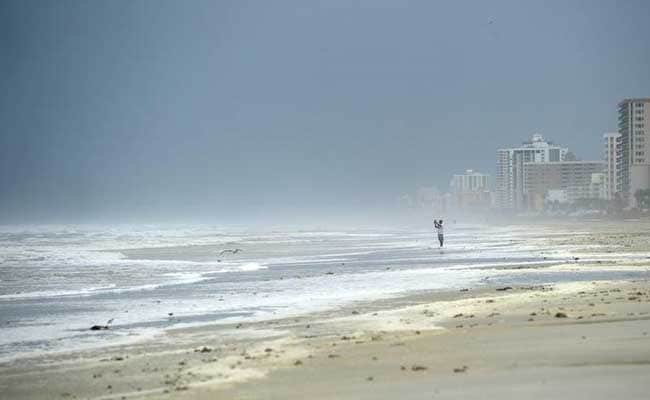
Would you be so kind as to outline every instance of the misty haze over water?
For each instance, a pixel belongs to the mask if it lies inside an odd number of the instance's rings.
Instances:
[[[380,223],[394,213],[398,197],[420,186],[446,189],[451,175],[472,168],[493,174],[497,147],[521,142],[536,131],[588,158],[600,158],[600,135],[617,127],[612,111],[620,98],[650,94],[647,1],[550,2],[474,1],[444,2],[341,1],[309,2],[288,0],[275,2],[234,1],[42,2],[3,1],[0,7],[0,86],[0,223],[88,222],[166,222],[193,221],[236,224]]]

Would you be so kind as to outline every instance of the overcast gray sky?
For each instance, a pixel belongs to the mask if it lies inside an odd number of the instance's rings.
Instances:
[[[493,173],[497,147],[518,144],[535,131],[571,148],[580,158],[600,158],[602,133],[616,129],[616,103],[623,97],[650,96],[650,2],[642,0],[618,1],[241,1],[1,1],[0,10],[0,222],[41,222],[69,220],[206,218],[214,221],[243,222],[263,216],[299,214],[326,215],[360,212],[370,206],[391,206],[400,193],[413,192],[418,185],[435,185],[445,190],[451,174],[470,168]]]

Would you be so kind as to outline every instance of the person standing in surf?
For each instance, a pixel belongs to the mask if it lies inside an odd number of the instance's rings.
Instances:
[[[434,220],[434,227],[436,228],[439,242],[440,244],[440,248],[442,248],[444,243],[444,234],[443,221],[442,219],[438,221]]]

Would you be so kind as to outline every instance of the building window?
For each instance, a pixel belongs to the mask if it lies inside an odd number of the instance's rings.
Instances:
[[[644,107],[644,103],[636,103],[635,105],[636,107],[640,107],[642,108]]]

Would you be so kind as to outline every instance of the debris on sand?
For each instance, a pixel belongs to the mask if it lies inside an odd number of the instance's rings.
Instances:
[[[94,325],[92,326],[91,326],[90,330],[95,331],[104,330],[108,330],[109,328],[109,326],[105,325]]]
[[[463,366],[459,368],[454,368],[453,371],[455,373],[463,373],[467,371],[468,369],[468,367],[464,365],[465,366]]]
[[[195,349],[194,352],[207,353],[212,352],[212,348],[206,347],[208,346],[204,346],[201,348]]]
[[[558,312],[555,314],[555,318],[567,318],[567,314],[563,312]]]
[[[300,360],[296,360],[293,365],[295,366],[299,366],[303,365],[303,362]]]
[[[108,320],[105,325],[94,325],[89,329],[93,331],[106,330],[110,329],[110,326],[114,320],[114,318],[112,318]]]
[[[427,367],[420,365],[412,365],[411,370],[414,371],[422,371],[427,370]]]
[[[513,288],[509,286],[507,286],[505,287],[495,289],[498,291],[503,291],[512,290]]]

